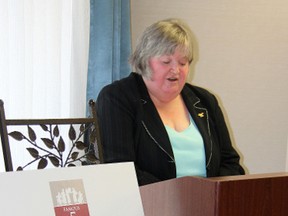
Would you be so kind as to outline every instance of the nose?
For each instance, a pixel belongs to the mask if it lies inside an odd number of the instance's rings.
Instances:
[[[171,65],[170,72],[174,74],[178,74],[179,72],[179,67],[177,63],[172,63]]]

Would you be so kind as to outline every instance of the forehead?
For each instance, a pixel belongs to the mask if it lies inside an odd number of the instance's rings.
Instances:
[[[177,49],[172,53],[166,53],[160,54],[154,57],[159,58],[175,57],[181,59],[188,59],[188,57],[187,52],[186,54],[183,50],[179,50]]]

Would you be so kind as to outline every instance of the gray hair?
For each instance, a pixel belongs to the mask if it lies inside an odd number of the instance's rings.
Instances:
[[[135,72],[147,78],[151,78],[151,72],[148,61],[152,57],[164,55],[170,55],[174,53],[176,48],[181,50],[188,59],[190,64],[193,58],[193,44],[192,33],[190,29],[187,24],[182,21],[178,19],[165,19],[167,20],[162,20],[155,23],[150,26],[143,32],[142,36],[138,39],[137,44],[135,50],[130,57],[129,61]]]

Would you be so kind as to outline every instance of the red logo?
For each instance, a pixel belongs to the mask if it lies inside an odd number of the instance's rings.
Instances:
[[[72,180],[58,181],[50,182],[50,188],[52,196],[54,206],[55,216],[89,216],[89,211],[87,202],[83,183],[81,179],[76,179],[78,180]]]

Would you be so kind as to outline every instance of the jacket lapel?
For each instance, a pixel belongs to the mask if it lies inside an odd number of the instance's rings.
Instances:
[[[209,114],[207,108],[202,104],[200,99],[190,90],[187,89],[189,88],[186,84],[181,94],[185,102],[187,108],[192,117],[200,132],[202,136],[205,148],[206,158],[206,166],[209,166],[212,154],[212,143],[210,131],[209,120]]]
[[[138,84],[140,92],[141,101],[143,110],[143,115],[141,119],[142,123],[150,137],[155,143],[161,149],[170,157],[170,159],[174,161],[174,157],[172,148],[168,135],[155,106],[152,101],[148,93],[147,89],[141,76],[140,75],[137,79]]]

